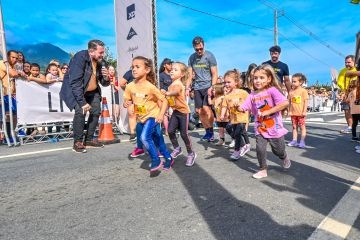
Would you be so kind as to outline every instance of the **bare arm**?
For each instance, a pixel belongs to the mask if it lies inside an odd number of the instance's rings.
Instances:
[[[33,81],[36,82],[40,84],[45,84],[47,83],[44,75],[41,74],[37,77],[30,76],[27,78],[29,81]]]

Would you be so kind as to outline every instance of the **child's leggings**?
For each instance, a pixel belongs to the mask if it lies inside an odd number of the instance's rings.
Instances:
[[[188,133],[189,114],[182,113],[176,110],[174,110],[169,121],[168,132],[170,140],[174,148],[180,147],[176,137],[176,130],[179,129],[181,138],[182,138],[185,144],[187,151],[190,155],[193,151],[190,139]]]

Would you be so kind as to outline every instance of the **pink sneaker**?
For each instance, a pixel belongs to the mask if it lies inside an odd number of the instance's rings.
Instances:
[[[130,153],[130,157],[134,158],[145,155],[145,151],[142,149],[135,147],[135,148],[131,154]]]
[[[251,176],[254,177],[252,178],[259,179],[267,177],[267,170],[265,169],[263,170],[261,170]]]

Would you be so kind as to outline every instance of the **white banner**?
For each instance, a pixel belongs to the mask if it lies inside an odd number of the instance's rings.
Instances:
[[[151,7],[152,0],[114,0],[115,20],[115,28],[117,48],[117,63],[119,76],[122,76],[130,67],[132,58],[140,55],[154,60],[153,37],[153,32],[152,5]]]
[[[16,88],[17,112],[18,124],[22,125],[33,124],[38,124],[54,122],[73,121],[74,112],[69,110],[63,101],[60,101],[60,96],[61,82],[57,82],[52,84],[39,84],[34,82],[30,82],[19,79],[16,80]],[[110,87],[102,88],[102,96],[107,98],[108,106],[111,112],[111,91]]]
[[[61,88],[61,83],[46,84],[42,85],[35,82],[28,82],[17,78],[16,83],[16,90],[17,110],[18,124],[39,124],[51,122],[68,121],[72,121],[74,113],[69,110],[63,101],[60,101],[59,93]]]
[[[152,11],[152,0],[114,0],[115,22],[115,28],[117,48],[117,69],[119,80],[123,76],[126,71],[130,69],[131,64],[133,57],[139,56],[143,56],[154,60],[153,24]],[[121,119],[120,123],[124,128],[123,132],[128,132],[128,125],[127,110],[121,107]],[[121,89],[119,92],[120,101],[120,105],[122,105],[123,99],[122,100],[123,92]]]

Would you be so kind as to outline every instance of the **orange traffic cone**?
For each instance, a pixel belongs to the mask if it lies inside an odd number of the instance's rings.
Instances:
[[[107,102],[106,97],[103,97],[102,100],[102,110],[101,115],[99,119],[99,132],[98,141],[102,143],[107,144],[119,142],[119,140],[117,139],[115,139],[112,128],[112,122],[107,104]]]

